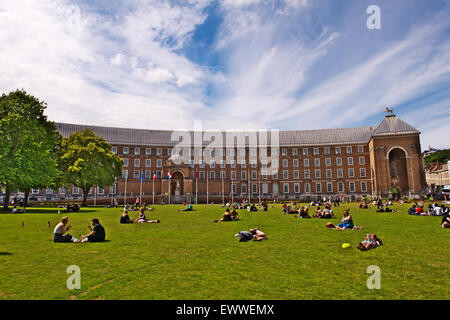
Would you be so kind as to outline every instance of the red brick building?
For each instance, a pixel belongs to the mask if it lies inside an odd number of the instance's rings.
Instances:
[[[224,132],[185,132],[178,135],[172,131],[131,129],[56,123],[59,132],[66,137],[72,133],[84,129],[89,129],[106,139],[112,146],[114,152],[124,160],[123,174],[114,186],[92,191],[91,199],[109,199],[116,198],[120,201],[134,202],[142,193],[144,202],[170,201],[174,202],[187,201],[210,202],[220,202],[235,199],[249,199],[254,201],[265,198],[309,200],[333,196],[342,196],[356,200],[364,196],[392,197],[392,186],[396,186],[402,196],[418,198],[426,186],[424,169],[420,143],[420,132],[394,115],[387,115],[378,126],[336,129],[279,131],[275,134],[266,132],[255,136],[252,132],[233,133],[244,137],[229,136]],[[63,199],[76,198],[80,191],[69,187],[64,190],[51,190],[50,197],[45,190],[34,190],[35,196]],[[210,145],[211,140],[222,141],[227,144],[222,148],[215,148]],[[203,140],[197,149],[192,142],[199,137]],[[169,170],[172,175],[171,180],[167,178]],[[181,139],[186,143],[181,146]],[[142,174],[145,178],[141,184]]]

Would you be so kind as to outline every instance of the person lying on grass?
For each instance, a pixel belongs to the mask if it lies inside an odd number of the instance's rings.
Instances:
[[[120,218],[120,223],[123,224],[129,224],[134,222],[129,216],[127,211],[125,209]]]
[[[358,244],[357,248],[361,250],[362,251],[366,251],[370,249],[375,248],[382,245],[382,240],[378,238],[376,234],[367,234],[366,239],[361,242]]]
[[[240,242],[252,240],[252,239],[255,241],[267,240],[267,238],[266,234],[257,228],[252,228],[254,229],[250,229],[250,231],[242,231],[236,234],[235,233],[235,237],[239,237],[239,240]]]
[[[82,235],[81,238],[81,242],[101,242],[105,240],[105,230],[103,226],[100,223],[98,218],[94,218],[93,220],[92,218],[92,223],[93,227],[91,227],[88,223],[88,227],[91,232],[87,235]]]
[[[67,226],[69,219],[67,216],[61,218],[60,223],[57,224],[54,230],[53,239],[53,241],[57,243],[72,242],[78,242],[80,241],[73,236],[69,234],[65,234],[71,229],[71,225]]]
[[[146,219],[145,211],[142,208],[139,215],[139,217],[134,221],[137,223],[160,223],[160,221],[158,220],[150,220]]]

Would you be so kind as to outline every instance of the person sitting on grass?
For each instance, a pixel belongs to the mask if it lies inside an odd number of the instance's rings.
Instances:
[[[261,211],[268,211],[268,206],[266,202],[264,202],[263,201],[262,206],[260,210]]]
[[[125,209],[120,218],[120,223],[123,224],[129,224],[134,222],[129,216],[127,211]]]
[[[423,204],[422,204],[418,206],[416,210],[416,215],[422,215],[423,212],[424,214],[423,208]]]
[[[449,214],[449,208],[447,207],[443,204],[441,204],[441,214],[444,215]]]
[[[232,218],[230,211],[230,210],[231,209],[227,208],[224,214],[223,214],[221,219],[219,220],[225,222],[229,221],[233,221]]]
[[[233,209],[230,214],[231,216],[232,221],[237,221],[239,220],[238,211],[237,213],[236,209]]]
[[[250,205],[252,206],[250,206],[248,211],[258,211],[258,210],[254,203],[252,204]]]
[[[364,228],[360,226],[354,226],[352,218],[350,214],[349,213],[349,209],[348,209],[344,211],[344,216],[341,221],[341,223],[336,226],[335,225],[331,223],[327,223],[326,227],[329,229],[345,230],[348,229],[360,230]]]
[[[323,213],[322,212],[321,208],[319,207],[321,206],[317,206],[314,210],[315,212],[316,213],[312,216],[316,218],[321,218]]]
[[[433,212],[431,214],[435,216],[440,216],[442,213],[442,208],[438,205],[436,204],[434,207]]]
[[[408,214],[411,215],[416,215],[416,206],[414,203],[413,206],[408,210]]]
[[[361,242],[358,244],[357,248],[361,250],[362,251],[366,251],[370,249],[378,247],[382,245],[382,240],[378,238],[376,234],[367,234],[366,239]]]
[[[188,204],[187,208],[183,209],[178,210],[180,211],[193,211],[193,206],[190,204]]]
[[[309,216],[308,212],[308,208],[305,206],[304,206],[300,208],[298,214],[299,212],[299,218],[311,218],[311,216]]]
[[[57,224],[54,230],[53,239],[53,241],[57,243],[74,242],[79,242],[79,240],[69,234],[65,234],[71,229],[71,225],[67,226],[69,219],[67,216],[61,218],[60,223]]]
[[[335,218],[335,216],[333,212],[333,211],[330,206],[327,206],[323,211],[323,216],[322,218],[328,219]]]
[[[441,224],[442,228],[450,228],[450,217],[449,213],[448,213],[444,215],[442,219]]]
[[[364,202],[360,203],[359,208],[362,209],[367,209],[369,208],[367,203],[366,201],[362,201]]]
[[[338,230],[353,229],[354,225],[351,215],[349,213],[349,209],[348,209],[344,211],[344,215],[342,219],[341,218],[341,223],[339,223],[336,227]]]
[[[103,226],[100,223],[98,218],[94,218],[93,220],[92,218],[92,223],[93,227],[91,227],[88,223],[88,227],[91,232],[87,235],[82,235],[81,238],[81,242],[101,242],[105,240],[105,230]]]

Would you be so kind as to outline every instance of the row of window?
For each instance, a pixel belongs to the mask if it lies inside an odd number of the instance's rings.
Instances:
[[[105,189],[101,187],[97,187],[95,188],[91,188],[89,192],[89,194],[93,194],[95,193],[100,194],[104,194],[105,193]],[[82,193],[82,192],[78,187],[74,186],[72,186],[72,190],[71,194],[77,195]],[[64,187],[60,187],[58,190],[58,194],[63,195],[67,193],[67,189]],[[114,186],[109,187],[109,191],[111,195],[116,193],[116,185],[112,185]],[[54,194],[54,190],[51,188],[46,188],[45,190],[45,194],[49,195]],[[32,189],[32,194],[36,195],[40,193],[40,189]]]
[[[324,193],[322,192],[330,193],[337,192],[341,193],[345,192],[345,186],[343,182],[338,182],[336,186],[337,186],[337,190],[335,190],[332,182],[325,183],[325,189],[322,188],[323,183],[318,182],[312,185],[309,183],[305,183],[303,191],[305,193]],[[264,195],[269,193],[268,184],[263,182],[259,191],[259,184],[252,184],[252,193],[255,194],[259,193],[261,191]],[[356,183],[352,181],[348,183],[348,192],[356,192]],[[284,194],[290,194],[290,183],[284,183],[282,186]],[[300,183],[293,183],[293,193],[301,193]],[[367,182],[363,181],[360,184],[360,192],[367,192]],[[240,184],[241,194],[247,194],[247,184]],[[272,184],[272,194],[279,194],[278,184]],[[231,184],[232,193],[237,193],[237,184]],[[311,188],[314,187],[314,190]]]
[[[312,149],[312,155],[321,155],[321,149],[324,155],[331,155],[331,147],[324,147],[322,148],[317,147]],[[133,147],[133,155],[141,155],[141,147]],[[126,155],[130,154],[130,147],[123,147],[122,154]],[[345,149],[346,153],[349,154],[353,153],[353,146],[346,146]],[[334,154],[341,154],[343,147],[334,147]],[[290,154],[293,156],[298,156],[299,154],[297,148],[292,148]],[[254,157],[258,156],[257,155],[257,151],[255,148],[250,149],[250,155]],[[161,156],[163,155],[163,148],[156,148],[156,155]],[[303,148],[302,151],[303,156],[308,156],[310,152],[308,148]],[[281,151],[281,156],[288,156],[288,149],[283,148]],[[145,155],[152,155],[152,148],[145,148]],[[260,156],[267,156],[267,149],[260,149]],[[240,155],[245,157],[246,153],[246,148],[240,148]],[[364,153],[364,146],[357,146],[358,153]],[[165,149],[167,157],[172,155],[172,149]],[[113,145],[112,149],[113,153],[118,154],[118,147]],[[215,149],[210,149],[209,152],[211,157],[215,157]],[[275,148],[271,150],[271,156],[278,156]],[[199,156],[204,156],[205,152],[205,149],[199,149]],[[230,156],[235,156],[235,149],[231,147],[230,152]],[[194,150],[189,148],[189,156],[194,156]],[[180,147],[177,151],[178,154],[182,155],[184,150]],[[225,156],[225,149],[219,149],[221,152],[221,156]]]
[[[325,178],[330,179],[334,178],[332,169],[325,169]],[[314,169],[314,178],[318,179],[322,178],[322,169]],[[347,178],[355,178],[355,172],[354,168],[348,168],[347,173]],[[344,178],[344,169],[336,169],[336,178]],[[133,179],[141,179],[141,170],[133,170]],[[303,179],[311,179],[311,174],[309,169],[307,170],[303,170]],[[293,174],[292,179],[300,179],[300,170],[293,170],[292,173]],[[260,178],[264,180],[268,180],[268,172],[262,169]],[[250,175],[252,180],[258,180],[258,171],[251,171]],[[359,177],[363,178],[367,177],[365,168],[360,168],[359,173]],[[151,170],[145,170],[144,175],[145,179],[152,179]],[[282,179],[289,179],[289,170],[283,170],[282,175]],[[209,179],[214,180],[216,179],[216,171],[209,171]],[[247,171],[241,171],[241,180],[248,180]],[[220,171],[219,179],[227,179],[227,175],[226,171]],[[230,179],[236,180],[237,178],[236,171],[230,171]],[[206,179],[205,171],[199,171],[199,179]],[[154,173],[159,180],[162,176],[162,170],[158,170]],[[122,175],[123,178],[129,178],[128,170],[123,170]],[[272,171],[272,179],[278,179],[278,171]],[[195,172],[192,172],[192,178],[195,179]]]
[[[314,162],[314,167],[321,167],[321,159],[315,157]],[[134,159],[134,167],[141,168],[141,159]],[[353,167],[354,163],[353,157],[347,157],[347,164]],[[292,159],[292,167],[299,167],[299,159]],[[303,167],[310,167],[310,159],[303,159]],[[364,155],[359,158],[359,165],[365,165],[366,161]],[[284,168],[289,167],[289,163],[287,159],[282,159],[282,165]],[[325,166],[331,166],[332,162],[331,158],[325,158]],[[336,158],[336,166],[343,166],[342,158]],[[151,167],[152,162],[151,159],[145,159],[145,167]],[[163,164],[162,159],[156,159],[156,167],[162,167]],[[252,168],[257,168],[257,160],[251,160],[250,164]],[[129,159],[123,157],[124,167],[129,167]],[[209,167],[211,168],[215,168],[216,164],[215,160],[210,160]],[[240,164],[241,168],[246,168],[247,164],[246,160],[242,160]],[[198,163],[200,168],[205,168],[205,162],[206,161],[202,160]],[[225,160],[220,160],[220,168],[225,168],[226,164]],[[231,169],[236,167],[236,160],[232,160],[230,165]],[[260,163],[262,163],[262,168],[266,168],[268,163],[265,159]],[[189,163],[190,167],[194,167],[194,160],[190,160]],[[277,167],[276,160],[272,160],[272,166]]]

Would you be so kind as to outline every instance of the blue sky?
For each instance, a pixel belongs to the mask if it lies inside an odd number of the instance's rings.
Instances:
[[[429,147],[449,148],[450,109],[450,3],[445,0],[276,0],[169,1],[105,0],[1,0],[0,8],[0,92],[22,88],[48,102],[48,117],[54,121],[138,128],[169,129],[192,129],[195,121],[203,121],[204,129],[313,129],[375,125],[382,121],[385,106],[392,106],[396,114],[422,132],[422,150]],[[376,4],[381,8],[381,30],[369,30],[366,25],[368,6]]]

